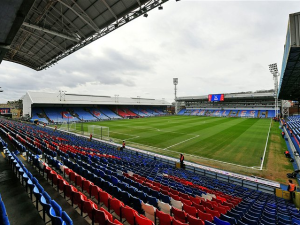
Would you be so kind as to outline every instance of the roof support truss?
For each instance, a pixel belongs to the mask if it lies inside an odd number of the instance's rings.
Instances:
[[[118,28],[130,22],[135,19],[151,10],[168,1],[169,0],[163,0],[159,1],[155,0],[151,0],[144,4],[141,4],[140,7],[132,11],[124,16],[113,22],[109,25],[100,30],[93,35],[82,41],[81,41],[77,44],[71,48],[44,64],[37,68],[35,69],[40,70],[41,70],[46,68],[69,55],[85,46],[98,39],[108,34]],[[57,0],[71,10],[82,19],[82,20],[87,22],[87,20],[80,15],[75,9],[63,2],[63,0]],[[87,23],[88,25],[93,27],[93,25],[89,23]],[[136,1],[140,2],[139,0]],[[74,2],[73,0],[71,1]]]
[[[95,23],[93,21],[85,12],[75,1],[71,0],[71,1],[76,8],[75,10],[71,5],[66,3],[62,0],[58,0],[61,4],[68,8],[80,18],[93,29],[97,32],[99,31],[99,29]]]
[[[63,34],[52,30],[48,29],[32,24],[30,24],[26,22],[25,23],[24,21],[23,26],[27,27],[48,33],[62,38],[70,40],[76,42],[80,41],[75,38],[67,34]]]

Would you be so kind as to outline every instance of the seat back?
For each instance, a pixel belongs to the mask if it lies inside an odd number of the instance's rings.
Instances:
[[[152,221],[155,222],[155,216],[156,208],[151,205],[142,202],[142,209],[144,210],[145,214],[146,217]]]
[[[158,217],[159,223],[161,225],[171,225],[172,221],[172,217],[168,214],[165,213],[158,210],[156,210],[156,214],[155,215],[157,219]]]

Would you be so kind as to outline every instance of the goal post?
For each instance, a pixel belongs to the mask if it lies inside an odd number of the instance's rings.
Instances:
[[[64,124],[63,122],[59,128],[59,130],[70,132],[77,133],[81,131],[76,129],[79,128],[76,122],[64,122]]]
[[[95,138],[103,140],[109,140],[109,127],[104,126],[90,125],[88,127],[88,133],[91,134],[92,134],[93,138]]]

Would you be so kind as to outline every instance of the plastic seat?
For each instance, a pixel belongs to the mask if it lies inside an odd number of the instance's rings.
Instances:
[[[229,210],[231,211],[228,211],[226,215],[236,219],[236,220],[240,220],[241,219],[241,215],[240,215],[236,213],[232,211],[234,210]]]
[[[167,203],[161,202],[163,201],[158,201],[158,207],[160,210],[161,211],[165,213],[166,214],[170,215],[171,213],[171,209],[172,207]]]
[[[216,217],[214,217],[214,221],[213,222],[217,225],[230,225],[232,224],[226,221],[224,221]]]
[[[143,213],[142,206],[143,201],[138,198],[137,198],[133,196],[132,195],[131,200],[130,206],[134,209],[139,213],[141,214]]]
[[[205,222],[204,220],[204,224],[207,225],[215,225],[215,224],[211,222],[206,220]]]
[[[94,209],[93,214],[92,224],[97,223],[99,223],[99,225],[106,225],[106,224],[108,220],[108,218],[104,211],[99,209],[98,211],[98,209]]]
[[[159,199],[163,202],[170,204],[171,198],[167,195],[163,195],[165,194],[160,193],[160,195]]]
[[[86,213],[89,217],[92,221],[93,219],[93,213],[95,209],[98,209],[97,205],[95,203],[88,199],[82,199],[82,203],[81,214],[83,217],[83,213]],[[86,217],[85,215],[84,217]]]
[[[51,220],[53,225],[63,225],[64,223],[64,222],[60,216],[61,215],[57,215],[56,212],[53,207],[51,207],[48,214]]]
[[[171,203],[172,207],[174,207],[180,210],[182,210],[183,205],[181,201],[173,200],[175,199],[171,198]]]
[[[77,191],[73,192],[72,201],[72,206],[75,205],[77,205],[81,210],[82,208],[83,200],[87,200],[87,197],[83,194],[80,192],[75,192]]]
[[[206,212],[209,213],[214,217],[215,216],[219,218],[220,217],[220,213],[218,211],[209,209],[210,208],[206,208]]]
[[[69,216],[65,211],[63,211],[61,216],[62,220],[67,224],[65,225],[73,225],[73,221],[72,220]]]
[[[70,185],[65,185],[64,188],[64,198],[68,197],[72,202],[73,192],[77,191],[77,190],[74,186]]]
[[[77,176],[75,176],[75,183],[78,187],[82,188],[82,182],[87,179],[85,179],[85,178],[79,175]]]
[[[154,223],[152,221],[145,217],[141,215],[137,214],[135,216],[136,225],[154,225]]]
[[[183,205],[183,210],[190,215],[194,217],[197,217],[197,209],[195,207],[184,204]]]
[[[132,197],[128,192],[124,191],[120,191],[120,199],[124,204],[129,205],[131,201]]]
[[[228,210],[226,208],[219,206],[214,206],[214,210],[218,211],[220,214],[222,214],[220,213],[226,214]]]
[[[90,194],[90,189],[92,184],[93,186],[93,183],[88,180],[83,180],[82,183],[82,192],[86,191],[86,192]]]
[[[107,225],[124,225],[116,219],[113,221],[107,220]]]
[[[198,210],[198,217],[204,221],[206,221],[206,220],[210,222],[214,221],[213,220],[213,216],[209,213],[205,213],[202,211]]]
[[[205,206],[194,203],[193,204],[193,205],[196,209],[201,211],[204,212],[205,212]]]
[[[112,210],[116,213],[115,214],[119,216],[120,219],[121,213],[121,207],[124,207],[124,203],[115,198],[111,199],[110,199],[109,203],[110,207],[110,210]]]
[[[159,224],[162,225],[171,225],[172,221],[172,217],[168,214],[165,213],[158,210],[157,209],[155,215],[158,220],[159,220]]]
[[[147,203],[155,207],[156,208],[158,208],[158,202],[157,198],[151,196],[147,196]]]
[[[135,210],[127,206],[121,208],[122,216],[122,220],[123,218],[131,225],[135,225],[135,217],[137,213]]]
[[[188,214],[187,216],[187,220],[189,225],[204,225],[204,221]]]
[[[256,225],[259,223],[255,220],[252,220],[245,216],[242,218],[242,222],[243,222],[249,225]]]
[[[182,222],[186,222],[186,218],[187,214],[185,212],[173,207],[172,207],[171,211],[175,219],[180,221]]]
[[[207,201],[203,201],[201,204],[207,208],[208,208],[212,210],[214,209],[212,204],[211,203]]]
[[[113,198],[112,197],[111,195],[104,191],[99,190],[101,191],[99,191],[100,203],[103,203],[108,209],[109,205],[109,199]]]
[[[131,196],[135,196],[142,200],[143,202],[147,202],[147,199],[148,195],[141,191],[137,191],[136,194],[136,195],[131,194],[133,195]]]
[[[46,223],[45,219],[46,220],[45,214],[47,213],[49,216],[49,211],[51,207],[51,199],[49,195],[45,192],[44,192],[40,199],[40,205],[41,203],[43,210],[42,208],[43,212],[43,219]],[[46,193],[49,196],[50,200],[48,200],[47,196],[46,198]]]
[[[173,225],[188,225],[188,223],[185,223],[175,219],[173,219],[172,224]]]
[[[145,216],[152,221],[155,222],[155,216],[156,208],[151,205],[150,205],[146,203],[146,204],[142,202],[142,208],[145,213]]]
[[[231,217],[227,215],[221,214],[220,217],[221,220],[229,222],[231,225],[235,225],[237,222],[237,220],[233,217]]]

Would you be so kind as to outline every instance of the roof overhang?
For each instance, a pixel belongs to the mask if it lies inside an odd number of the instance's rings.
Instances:
[[[300,35],[299,31],[300,27],[300,13],[289,14],[289,20],[287,30],[286,38],[286,42],[284,47],[284,51],[282,63],[281,75],[279,85],[278,94],[278,98],[282,99],[291,100],[300,100]]]
[[[1,11],[0,16],[0,61],[1,64],[2,60],[6,54],[9,50],[14,38],[18,32],[24,21],[26,16],[30,10],[34,2],[34,0],[15,0],[13,1],[0,1],[0,7]]]
[[[10,39],[4,43],[0,43],[4,45],[1,52],[1,59],[21,64],[36,70],[42,70],[51,66],[74,52],[143,15],[146,16],[147,12],[167,2],[169,0],[97,0],[93,1],[81,0],[23,0],[5,1],[13,5],[4,13],[3,18],[7,18],[12,25],[10,30],[14,31],[6,38]],[[0,31],[5,26],[5,22],[0,20]],[[3,13],[2,6],[6,3],[0,3],[1,13]],[[17,15],[22,12],[20,18]],[[26,11],[27,8],[32,8]],[[26,7],[23,8],[24,3]]]

